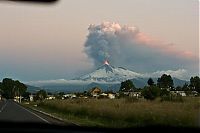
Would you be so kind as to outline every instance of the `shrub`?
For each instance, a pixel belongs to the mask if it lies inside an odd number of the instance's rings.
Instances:
[[[175,95],[169,94],[171,95],[165,95],[161,96],[161,102],[166,101],[179,102],[183,102],[183,99],[181,95],[179,94]]]
[[[160,94],[161,98],[163,96],[169,96],[170,95],[170,91],[169,91],[165,88],[163,89],[161,89]]]
[[[128,103],[134,102],[138,102],[140,100],[136,97],[127,97],[126,99],[125,97],[125,102]]]
[[[145,86],[142,92],[142,96],[143,95],[145,99],[149,100],[153,100],[159,96],[160,94],[160,88],[156,87],[158,86],[152,85],[154,86]]]

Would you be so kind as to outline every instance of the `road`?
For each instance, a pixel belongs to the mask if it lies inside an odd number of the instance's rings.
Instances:
[[[69,124],[53,118],[51,117],[30,109],[28,109],[15,102],[12,100],[0,100],[0,121],[13,122],[23,122],[40,123],[44,123],[61,125],[74,125],[70,123]]]

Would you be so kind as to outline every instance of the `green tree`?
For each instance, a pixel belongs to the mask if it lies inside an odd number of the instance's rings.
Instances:
[[[172,89],[174,86],[173,80],[171,76],[169,75],[164,74],[159,78],[158,78],[157,82],[157,86],[160,88],[168,88]]]
[[[147,82],[149,86],[155,85],[154,84],[154,82],[152,78],[149,78]]]
[[[2,82],[2,89],[3,93],[2,96],[8,99],[10,98],[14,98],[14,90],[15,92],[14,81],[13,80],[8,78],[4,78]]]
[[[134,90],[135,88],[136,90],[136,88],[131,80],[127,80],[123,82],[121,82],[120,90],[118,91],[123,92],[130,92]]]
[[[29,92],[24,92],[22,95],[23,99],[29,100],[30,97],[28,97],[32,94]]]
[[[196,92],[200,93],[200,78],[197,76],[193,77],[191,77],[190,80],[190,85],[192,89],[193,90],[198,91]]]
[[[155,85],[151,85],[153,86],[145,86],[142,91],[142,97],[143,95],[145,99],[149,100],[153,100],[160,96],[160,88]]]
[[[22,96],[27,90],[27,86],[26,85],[22,83],[17,80],[13,82],[15,89],[15,96],[18,95],[18,96]]]
[[[47,92],[44,90],[40,90],[36,93],[35,100],[38,100],[43,101],[46,97],[47,99]]]
[[[190,89],[187,83],[185,83],[182,88],[182,91],[190,91]]]
[[[3,86],[1,82],[0,83],[0,97],[3,93]]]
[[[15,81],[9,78],[4,78],[1,84],[2,96],[9,99],[9,98],[12,99],[16,96],[21,96],[25,91],[26,93],[27,88],[26,85],[25,85],[17,80]]]
[[[65,95],[65,93],[64,92],[60,92],[56,94],[55,95],[56,99],[62,99],[63,95]]]
[[[177,86],[175,89],[175,90],[180,91],[182,90],[182,87],[181,86]]]
[[[170,95],[170,91],[165,88],[160,90],[160,95],[161,97],[165,96],[169,96]]]

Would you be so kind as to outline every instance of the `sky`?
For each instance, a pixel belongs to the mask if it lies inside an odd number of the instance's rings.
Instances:
[[[113,24],[118,24],[122,27],[136,27],[138,31],[134,39],[123,40],[122,43],[127,44],[125,48],[119,47],[123,53],[116,55],[112,53],[111,59],[111,63],[116,66],[122,66],[134,71],[144,73],[149,72],[173,70],[181,70],[183,69],[187,71],[186,78],[199,74],[199,8],[199,4],[197,0],[125,0],[74,0],[61,0],[55,4],[51,5],[27,4],[11,2],[0,2],[0,14],[1,18],[0,23],[0,79],[7,77],[24,81],[49,80],[52,79],[71,79],[77,77],[93,70],[99,65],[96,61],[95,57],[91,56],[86,49],[91,48],[86,45],[91,38],[87,36],[94,34],[88,28],[93,24],[96,28],[106,22]],[[111,44],[115,44],[115,39],[122,36],[101,36]],[[114,59],[114,56],[121,57],[119,60]],[[97,44],[98,39],[91,44]],[[158,54],[159,50],[165,54]],[[104,29],[102,33],[107,35]],[[131,41],[138,43],[126,43]],[[148,60],[154,60],[153,62]],[[178,56],[178,58],[173,58]]]

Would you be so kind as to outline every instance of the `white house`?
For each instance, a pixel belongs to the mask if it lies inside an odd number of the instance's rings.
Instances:
[[[66,94],[62,96],[65,98],[76,98],[76,95],[74,94]]]
[[[129,95],[129,97],[137,97],[137,98],[141,96],[141,92],[130,92]]]
[[[55,96],[50,96],[52,95],[49,96],[45,99],[50,100],[56,99],[55,98]]]
[[[108,96],[109,99],[115,99],[115,94],[109,93]]]
[[[33,94],[29,95],[29,99],[31,103],[33,100],[33,95],[31,95]]]
[[[186,96],[186,93],[183,91],[169,91],[173,94],[179,95],[178,94],[182,96]]]

